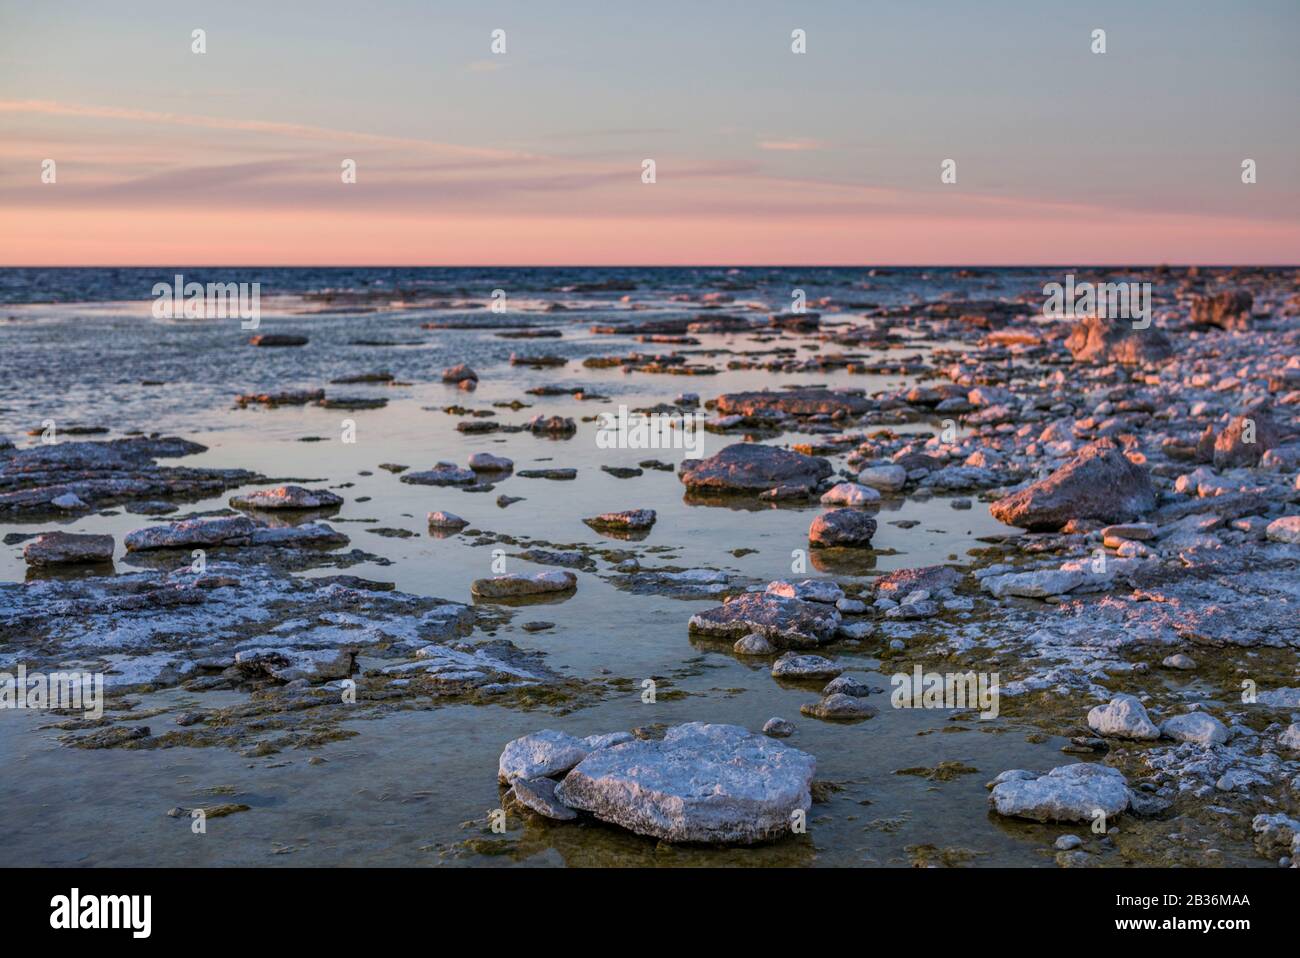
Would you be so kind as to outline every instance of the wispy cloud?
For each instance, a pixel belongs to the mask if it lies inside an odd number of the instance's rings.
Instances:
[[[237,132],[259,133],[303,140],[330,141],[421,149],[442,153],[489,158],[538,159],[536,155],[519,151],[459,145],[414,138],[336,129],[287,122],[251,120],[143,110],[128,108],[69,104],[56,101],[26,100],[0,100],[0,113],[33,114],[41,116],[117,120],[140,123],[168,125]]]
[[[803,152],[823,150],[825,146],[820,140],[806,139],[786,139],[764,140],[758,143],[759,149],[767,151],[790,152]]]

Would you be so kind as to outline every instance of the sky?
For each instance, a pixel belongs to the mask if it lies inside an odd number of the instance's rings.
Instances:
[[[291,2],[80,2],[0,0],[0,265],[600,265],[1300,263],[1300,3],[1295,0],[1092,2],[1088,0],[903,0],[503,2]],[[1255,160],[1257,182],[1242,183],[1244,159]],[[956,163],[956,183],[940,182],[943,162]],[[806,53],[791,52],[795,29],[805,31]],[[205,30],[206,53],[192,52],[195,29]],[[1105,29],[1106,53],[1093,53],[1095,29]],[[342,182],[345,160],[356,162],[356,183]],[[504,30],[505,53],[493,53],[493,30]],[[646,159],[655,161],[655,182],[642,182]]]

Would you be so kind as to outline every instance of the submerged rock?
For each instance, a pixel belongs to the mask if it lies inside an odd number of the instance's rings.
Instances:
[[[1023,770],[1012,770],[1001,773],[994,781],[989,803],[998,814],[1044,822],[1073,822],[1094,820],[1098,810],[1108,818],[1121,813],[1129,807],[1131,794],[1124,776],[1117,770],[1104,765],[1081,763],[1056,768],[1043,775]]]
[[[751,633],[734,642],[733,651],[741,655],[771,655],[775,650],[771,643],[764,637],[755,633]]]
[[[832,473],[832,466],[827,460],[757,443],[743,443],[730,445],[708,459],[688,459],[683,461],[679,478],[690,491],[703,492],[756,494],[776,487],[789,486],[809,490]]]
[[[526,779],[519,778],[514,780],[511,793],[517,802],[532,811],[547,818],[560,821],[568,821],[577,819],[577,813],[560,802],[555,794],[557,784],[552,778]]]
[[[33,566],[50,566],[85,563],[107,562],[112,560],[115,544],[113,535],[93,535],[53,532],[41,535],[24,546],[23,555],[27,564]]]
[[[750,844],[782,836],[790,830],[796,812],[807,813],[811,806],[811,786],[817,763],[812,756],[736,726],[693,723],[669,728],[662,741],[635,741],[594,752],[578,763],[556,788],[556,797],[568,807],[590,812],[599,819],[663,841]]]
[[[1155,494],[1147,471],[1127,458],[1112,440],[1103,438],[1086,446],[1076,457],[1046,478],[991,504],[990,511],[1000,522],[1029,529],[1058,529],[1072,519],[1088,518],[1110,523],[1123,522],[1151,512],[1156,507]]]

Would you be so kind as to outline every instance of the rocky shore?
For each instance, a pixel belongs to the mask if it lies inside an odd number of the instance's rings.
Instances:
[[[690,302],[691,315],[593,326],[582,357],[563,352],[570,326],[548,337],[548,352],[426,370],[422,381],[446,399],[422,415],[453,418],[455,441],[398,463],[371,456],[360,473],[403,500],[378,523],[342,473],[307,479],[251,469],[178,464],[208,449],[184,437],[155,435],[0,445],[0,518],[27,580],[0,582],[0,666],[105,673],[109,704],[98,720],[61,711],[49,727],[70,750],[217,748],[256,760],[367,735],[368,722],[417,711],[470,708],[514,717],[475,755],[488,785],[494,760],[506,835],[479,818],[453,854],[481,853],[485,842],[628,842],[825,849],[819,808],[841,828],[856,820],[853,750],[898,717],[890,678],[922,671],[997,677],[995,718],[971,701],[933,706],[933,739],[1017,739],[1037,747],[1035,767],[944,759],[920,768],[861,767],[863,776],[919,776],[938,792],[959,788],[969,813],[1060,866],[1205,865],[1243,860],[1300,866],[1300,278],[1287,270],[1155,271],[1155,321],[1147,328],[1100,318],[1045,320],[1031,289],[1019,297],[946,299],[889,307],[822,301],[817,314],[768,314],[763,303]],[[696,460],[671,449],[598,451],[592,437],[613,379],[576,385],[565,366],[659,383],[662,376],[751,376],[750,389],[663,393],[647,410],[677,417],[700,408],[711,446]],[[416,559],[390,554],[405,537],[474,571],[443,598],[372,576]],[[236,416],[280,416],[324,398],[322,385],[232,394]],[[641,667],[647,650],[616,644],[652,619],[677,636],[679,672]],[[989,520],[980,536],[949,535],[934,562],[906,563],[913,541],[940,520],[965,530],[974,511]],[[589,636],[533,616],[574,603],[598,610]],[[600,640],[606,667],[570,668],[570,643]],[[402,381],[386,370],[331,378],[378,392]],[[691,516],[704,531],[684,562],[678,539]],[[788,519],[796,535],[758,534],[767,515]],[[672,709],[637,722],[624,702]],[[591,473],[618,491],[587,501]],[[732,682],[693,680],[708,668],[731,670]],[[546,526],[546,536],[521,533],[512,515]],[[512,378],[522,366],[542,383],[526,391]],[[655,343],[655,353],[628,351],[626,339]],[[928,508],[923,529],[903,508]],[[747,567],[749,552],[781,558]]]

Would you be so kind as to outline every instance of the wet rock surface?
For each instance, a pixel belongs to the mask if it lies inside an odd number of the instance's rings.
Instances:
[[[748,844],[773,839],[789,832],[796,812],[807,813],[811,805],[811,786],[817,763],[812,756],[736,726],[690,723],[668,729],[662,740],[630,742],[591,753],[567,773],[555,791],[556,797],[568,807],[593,814],[596,818],[641,834],[673,842],[711,842]]]
[[[54,501],[69,495],[93,507],[163,497],[184,500],[199,499],[261,478],[254,473],[240,469],[201,469],[158,465],[157,460],[189,456],[205,451],[205,447],[178,437],[121,439],[102,442],[64,442],[21,449],[0,447],[0,515],[35,515],[58,511]]]
[[[113,537],[109,535],[81,535],[54,531],[40,536],[23,546],[23,556],[29,566],[52,566],[108,562],[112,560],[115,544]]]

